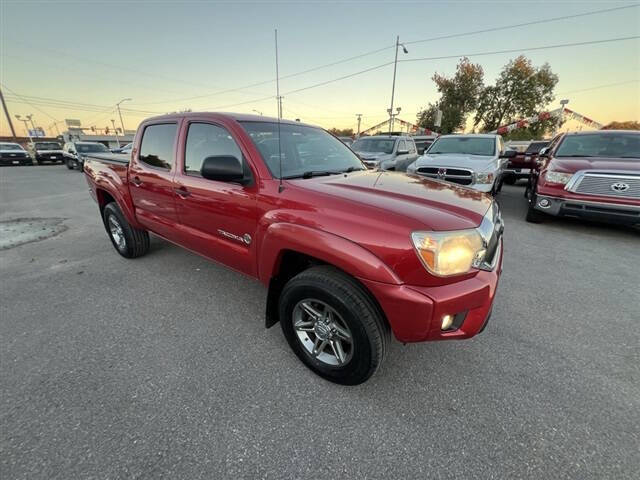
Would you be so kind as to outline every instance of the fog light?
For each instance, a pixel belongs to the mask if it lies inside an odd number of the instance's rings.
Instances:
[[[446,315],[442,317],[441,330],[446,330],[450,329],[453,323],[454,317],[451,315]]]
[[[549,208],[551,205],[550,201],[547,199],[543,199],[539,201],[538,205],[542,208]]]

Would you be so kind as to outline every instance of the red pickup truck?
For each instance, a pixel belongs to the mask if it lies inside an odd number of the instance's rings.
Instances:
[[[92,197],[97,201],[106,230],[117,252],[128,258],[140,257],[149,250],[149,232],[255,278],[267,286],[266,327],[279,323],[294,353],[312,370],[333,382],[357,385],[370,377],[382,362],[392,332],[400,342],[471,338],[482,330],[489,318],[501,270],[503,225],[497,204],[485,194],[454,185],[398,173],[367,170],[358,157],[338,139],[322,129],[300,123],[248,115],[205,113],[188,113],[149,118],[138,129],[129,162],[118,156],[88,156],[84,166]]]
[[[557,216],[569,216],[608,222],[640,226],[640,131],[601,131],[568,133],[554,140],[549,147],[542,150],[539,156],[540,169],[533,169],[529,187],[526,194],[529,204],[526,220],[533,223],[543,222],[548,215]]]

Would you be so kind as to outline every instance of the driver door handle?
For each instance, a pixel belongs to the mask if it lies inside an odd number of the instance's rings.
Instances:
[[[175,193],[184,198],[189,196],[192,194],[184,187],[180,187],[175,189],[174,188]]]

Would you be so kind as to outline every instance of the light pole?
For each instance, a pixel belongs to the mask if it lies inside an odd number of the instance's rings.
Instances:
[[[396,107],[396,113],[392,113],[394,112],[390,109],[387,109],[387,113],[389,114],[390,118],[390,126],[389,133],[393,132],[392,131],[392,126],[394,122],[396,116],[399,115],[400,111],[401,111],[401,107]]]
[[[126,101],[132,101],[132,99],[130,98],[125,98],[118,102],[116,105],[118,112],[121,124],[123,136],[125,133],[125,129],[121,113],[120,108],[120,104]]]
[[[360,134],[360,131],[362,114],[356,114],[357,120],[357,133],[356,138],[359,138]]]
[[[564,112],[566,104],[570,103],[568,99],[563,99],[560,101],[561,107],[559,118],[561,122],[564,117]],[[558,123],[554,131],[554,137],[557,132],[560,126],[559,123]]]
[[[111,121],[116,139],[118,147],[119,149],[121,146],[118,136],[117,132],[117,128],[115,126],[115,120],[113,119],[111,119]]]
[[[255,109],[252,109],[252,112],[256,112],[258,115],[263,116],[263,112],[259,111]]]
[[[396,75],[398,56],[398,49],[401,45],[404,53],[407,55],[408,51],[405,45],[399,42],[399,36],[397,36],[395,48],[395,54],[394,67],[392,88],[391,101],[390,107],[388,111],[390,116],[389,125],[389,133],[392,132],[394,116],[392,114],[394,106],[394,99],[395,87]]]
[[[16,114],[15,117],[18,121],[20,121],[24,123],[28,138],[30,143],[33,143],[33,141],[30,134],[28,126],[28,122],[30,118],[30,116],[26,116],[28,117],[23,119],[20,115]]]

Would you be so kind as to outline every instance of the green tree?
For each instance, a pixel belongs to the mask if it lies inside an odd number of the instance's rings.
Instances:
[[[463,129],[468,115],[476,109],[479,94],[483,87],[484,72],[480,64],[473,64],[465,57],[458,63],[455,74],[451,77],[436,73],[432,78],[436,85],[441,97],[435,104],[431,104],[417,115],[418,124],[424,128],[435,129],[433,123],[437,109],[442,110],[442,126],[436,129],[444,134]]]
[[[558,76],[552,72],[550,66],[546,63],[540,67],[534,67],[531,61],[524,56],[520,56],[506,64],[496,82],[494,86],[487,86],[480,92],[474,120],[474,127],[479,127],[483,131],[492,131],[503,125],[534,115],[554,100],[554,89],[558,81]],[[537,137],[554,128],[558,121],[558,117],[551,117],[530,127]]]
[[[329,132],[336,136],[347,136],[351,137],[355,134],[352,128],[342,129],[335,128],[332,128],[328,130]]]

